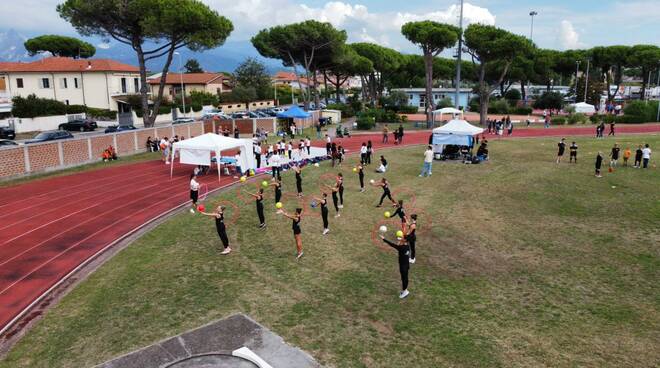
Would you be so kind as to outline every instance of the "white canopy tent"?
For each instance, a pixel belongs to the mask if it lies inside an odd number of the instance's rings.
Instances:
[[[442,152],[443,146],[445,145],[449,145],[472,146],[473,136],[479,134],[483,133],[484,129],[474,126],[463,120],[452,120],[440,127],[433,129],[433,137],[432,141],[434,148],[434,152]]]
[[[443,108],[436,110],[432,111],[432,119],[434,123],[436,114],[440,114],[440,121],[442,121],[442,116],[445,114],[450,114],[452,115],[452,119],[455,119],[457,115],[460,115],[460,118],[463,119],[463,111],[450,107],[445,107],[447,108]]]
[[[596,112],[595,106],[584,102],[580,102],[578,103],[570,104],[575,108],[575,112],[578,113],[592,114]]]
[[[256,169],[256,161],[253,152],[253,143],[251,139],[237,139],[210,133],[174,143],[171,152],[171,175],[172,177],[174,160],[176,152],[179,152],[179,163],[185,164],[211,166],[211,154],[215,153],[218,169],[218,176],[220,180],[220,162],[221,152],[227,150],[240,149],[240,156],[237,161],[236,165],[241,167],[244,172],[251,169]]]

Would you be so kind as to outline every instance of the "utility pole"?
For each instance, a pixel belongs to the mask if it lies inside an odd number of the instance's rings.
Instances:
[[[534,16],[538,15],[538,12],[537,12],[533,10],[529,14],[531,18],[530,35],[530,41],[533,42],[533,38],[534,20]],[[524,99],[525,106],[527,106],[528,96],[531,92],[531,82],[532,81],[528,80],[527,91],[525,94],[525,101]]]
[[[459,35],[457,55],[456,77],[455,102],[455,108],[459,109],[460,88],[461,78],[462,47],[463,27],[463,5],[464,1],[460,0],[460,6],[459,27],[460,31]]]

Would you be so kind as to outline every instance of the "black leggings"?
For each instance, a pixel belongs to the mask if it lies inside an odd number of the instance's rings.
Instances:
[[[257,212],[260,223],[260,225],[263,224],[265,224],[265,220],[263,204],[257,204]]]
[[[415,248],[416,238],[414,237],[410,238],[409,237],[408,242],[409,242],[411,255],[410,256],[411,259],[415,259]]]
[[[227,236],[225,228],[224,227],[220,229],[218,229],[218,234],[222,242],[223,246],[225,249],[228,248],[229,244],[228,236]]]
[[[280,175],[280,167],[278,166],[273,166],[271,167],[272,171],[272,177],[275,178],[279,177]]]
[[[301,180],[297,180],[296,183],[297,190],[298,194],[302,194],[303,190],[302,189],[302,182]]]
[[[408,275],[409,267],[407,266],[401,267],[400,265],[400,271],[402,286],[402,290],[407,290],[409,281],[408,279]]]
[[[386,197],[389,198],[390,201],[394,202],[390,192],[389,191],[385,191],[382,195],[380,199],[379,206],[381,206],[383,202]]]
[[[363,175],[359,175],[360,187],[362,190],[364,187],[364,177]]]
[[[281,201],[282,193],[281,191],[276,191],[275,194],[275,202],[277,203]]]
[[[332,194],[333,204],[336,211],[338,214],[339,210],[338,205],[338,201],[337,192],[333,191]]]
[[[343,206],[344,201],[343,200],[343,196],[344,190],[343,186],[340,186],[338,191],[339,195],[340,204]]]
[[[369,152],[367,152],[366,157],[366,164],[371,164],[371,153]]]
[[[323,223],[323,225],[324,229],[328,229],[329,225],[328,218],[328,212],[327,208],[323,208],[321,212]]]

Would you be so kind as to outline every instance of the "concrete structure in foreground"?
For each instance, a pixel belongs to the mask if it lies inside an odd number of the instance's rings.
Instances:
[[[225,367],[240,368],[316,368],[321,367],[309,354],[284,342],[282,338],[257,323],[245,315],[237,314],[176,336],[99,365],[95,368],[162,368],[166,367],[177,368],[221,368]]]

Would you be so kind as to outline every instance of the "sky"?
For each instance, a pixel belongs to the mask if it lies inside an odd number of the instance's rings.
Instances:
[[[660,0],[473,0],[465,0],[464,17],[466,23],[477,22],[494,25],[525,36],[530,36],[531,18],[528,13],[534,9],[538,14],[534,19],[533,41],[540,47],[560,50],[619,44],[660,44]],[[349,42],[373,42],[405,52],[415,52],[417,48],[400,35],[401,25],[408,21],[428,19],[457,25],[459,0],[362,0],[356,1],[280,0],[201,0],[206,4],[231,20],[235,29],[229,39],[233,41],[247,40],[259,30],[274,25],[291,23],[308,19],[314,19],[331,22],[336,28],[347,30]],[[75,35],[76,31],[56,14],[55,6],[64,0],[3,0],[3,20],[0,24],[0,32],[13,29],[29,37],[45,33]]]

